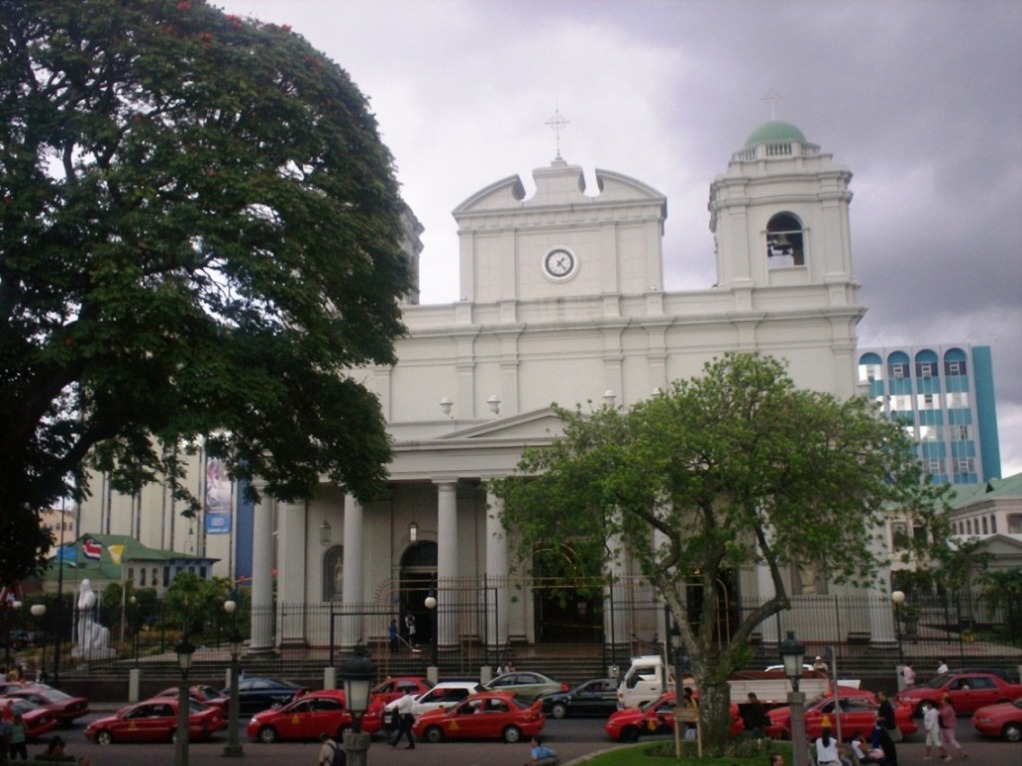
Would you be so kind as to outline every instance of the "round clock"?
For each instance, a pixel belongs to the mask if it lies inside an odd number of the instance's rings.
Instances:
[[[577,263],[574,255],[566,249],[560,248],[556,248],[547,253],[543,261],[543,266],[547,275],[555,279],[564,279],[570,276],[574,273]]]

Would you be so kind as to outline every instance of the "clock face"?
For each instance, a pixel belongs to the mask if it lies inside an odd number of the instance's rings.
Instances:
[[[550,251],[545,257],[543,263],[545,272],[551,277],[555,279],[564,279],[572,275],[576,268],[577,263],[574,255],[567,250],[559,248]]]

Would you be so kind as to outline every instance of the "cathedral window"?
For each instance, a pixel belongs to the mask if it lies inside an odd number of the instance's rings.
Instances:
[[[788,267],[796,266],[800,267],[805,265],[803,228],[801,222],[793,215],[789,213],[781,213],[772,217],[767,225],[766,236],[768,263],[769,268]]]

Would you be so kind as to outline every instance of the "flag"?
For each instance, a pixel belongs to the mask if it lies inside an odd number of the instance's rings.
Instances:
[[[73,563],[77,561],[77,551],[74,545],[68,545],[58,548],[57,552],[54,557],[55,560],[59,562]]]
[[[121,544],[111,545],[107,548],[114,565],[120,565],[125,548],[125,545]]]
[[[87,558],[94,560],[100,560],[102,553],[102,544],[99,542],[91,538],[84,538],[82,544],[83,555]]]

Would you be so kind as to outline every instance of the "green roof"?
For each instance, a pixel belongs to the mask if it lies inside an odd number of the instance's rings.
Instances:
[[[765,142],[791,140],[806,143],[806,138],[800,129],[791,123],[780,121],[771,121],[761,125],[752,132],[744,144],[746,148]]]
[[[955,497],[949,502],[953,509],[960,509],[982,501],[998,498],[1015,498],[1022,497],[1022,472],[1002,479],[991,479],[986,482],[970,485],[954,485]]]

